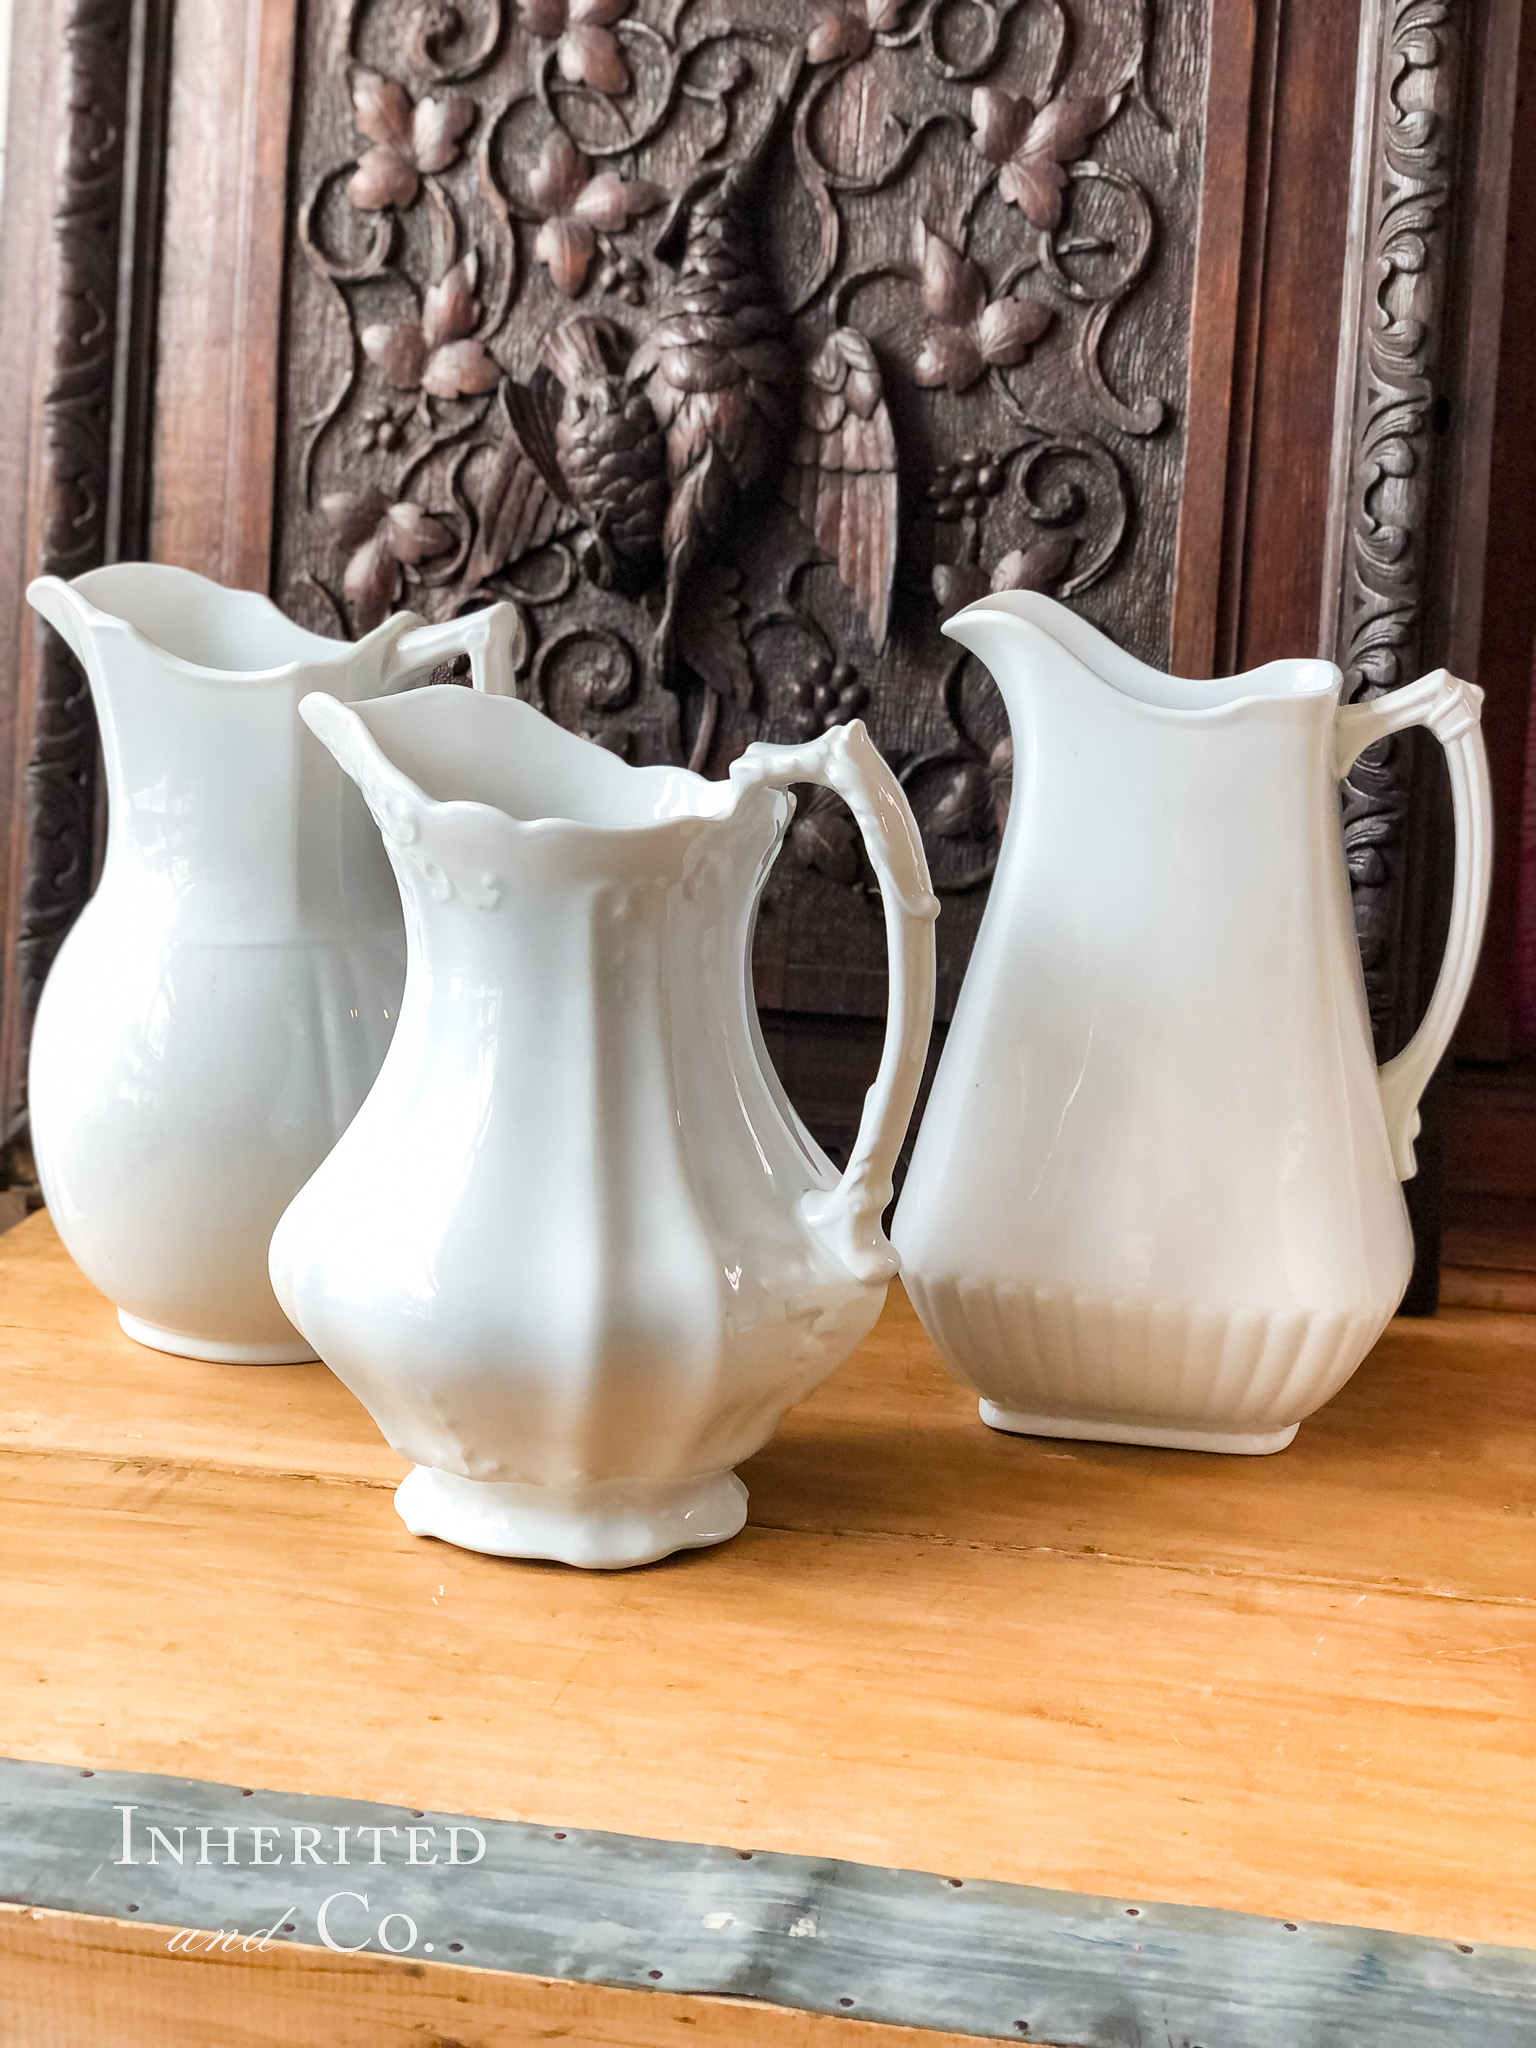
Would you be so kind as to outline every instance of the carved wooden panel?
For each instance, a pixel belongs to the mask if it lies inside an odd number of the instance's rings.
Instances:
[[[996,583],[1042,588],[1069,599],[1145,657],[1167,659],[1205,87],[1205,10],[1104,0],[316,0],[301,33],[275,594],[320,631],[360,632],[399,603],[437,618],[502,597],[519,605],[526,630],[520,688],[564,722],[634,761],[683,760],[717,775],[753,737],[800,738],[859,714],[908,786],[946,906],[939,937],[948,1000],[959,982],[993,862],[1012,769],[1006,724],[989,683],[937,630],[946,611]],[[804,802],[759,928],[759,996],[771,1006],[858,1013],[881,1005],[882,929],[855,833],[836,805]]]

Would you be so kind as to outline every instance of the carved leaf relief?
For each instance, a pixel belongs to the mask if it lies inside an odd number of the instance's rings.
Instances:
[[[658,187],[642,179],[627,181],[612,172],[594,173],[593,167],[563,129],[557,128],[550,135],[529,178],[530,192],[541,222],[534,246],[535,256],[546,265],[555,287],[569,298],[580,294],[598,246],[598,233],[616,234],[626,227],[632,217],[650,211],[664,196]]]
[[[627,0],[520,0],[521,20],[537,36],[556,39],[556,56],[561,77],[572,85],[584,85],[607,95],[622,95],[629,89],[630,77],[619,42],[611,30],[627,11]]]
[[[414,103],[399,83],[361,67],[352,78],[356,126],[370,142],[347,186],[347,198],[360,210],[375,210],[388,206],[411,207],[418,196],[422,174],[445,170],[456,160],[458,139],[475,119],[474,99],[459,93]]]
[[[980,155],[999,166],[998,193],[1004,201],[1017,207],[1032,224],[1043,230],[1054,230],[1060,223],[1067,184],[1066,166],[1084,156],[1088,139],[1111,120],[1119,105],[1118,95],[1085,97],[1061,95],[1035,113],[1027,99],[997,88],[977,87],[972,96],[973,143]]]
[[[373,324],[363,329],[359,338],[364,353],[378,366],[389,383],[399,389],[421,390],[437,398],[452,399],[494,391],[503,374],[478,340],[470,338],[481,314],[475,295],[476,259],[472,253],[455,264],[425,292],[420,320]]]
[[[1020,363],[1051,322],[1051,309],[1037,300],[1005,298],[989,302],[980,269],[920,222],[916,231],[923,278],[923,303],[933,319],[914,370],[917,383],[929,387],[943,385],[960,394],[980,379],[989,366],[1010,367]]]
[[[322,497],[321,508],[341,547],[349,552],[342,584],[348,608],[358,634],[367,633],[387,616],[401,596],[404,568],[425,562],[451,548],[454,537],[443,525],[411,501],[390,504],[376,489],[359,492],[335,492]]]
[[[867,54],[877,34],[887,33],[897,27],[903,0],[835,0],[835,4],[824,8],[808,37],[807,52],[812,63],[821,64],[842,60],[856,61]]]

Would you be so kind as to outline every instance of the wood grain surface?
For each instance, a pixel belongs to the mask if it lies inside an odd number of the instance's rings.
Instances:
[[[127,2048],[342,2048],[525,2048],[529,2043],[557,2041],[570,2048],[844,2048],[976,2048],[976,2038],[838,2019],[747,2001],[643,1992],[288,1946],[257,1956],[200,1956],[193,1967],[165,1950],[171,1929],[0,1905],[0,2017],[5,2020],[7,2048],[75,2048],[75,2043]]]
[[[165,178],[166,206],[152,474],[156,485],[149,558],[188,567],[235,588],[265,591],[270,581],[283,274],[284,216],[293,79],[295,0],[178,0]]]
[[[0,1749],[16,1756],[226,1779],[685,1840],[712,1841],[1466,1939],[1536,1945],[1536,1375],[1529,1318],[1465,1312],[1393,1328],[1352,1384],[1275,1460],[1240,1460],[1003,1438],[984,1431],[898,1296],[872,1339],[747,1468],[752,1520],[734,1544],[621,1576],[495,1561],[408,1537],[390,1505],[400,1467],[354,1402],[320,1369],[196,1366],[133,1347],[36,1217],[0,1241],[3,1586]]]

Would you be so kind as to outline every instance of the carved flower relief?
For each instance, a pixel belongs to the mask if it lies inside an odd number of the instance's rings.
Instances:
[[[1051,310],[1038,300],[1008,298],[988,303],[983,277],[977,266],[919,221],[917,233],[922,273],[923,302],[933,321],[913,372],[918,384],[930,388],[944,385],[957,394],[969,388],[992,366],[1007,367],[1020,363],[1051,321]]]
[[[612,26],[625,15],[629,0],[518,0],[521,23],[538,37],[557,39],[557,62],[562,77],[570,84],[580,84],[609,95],[621,95],[629,89],[630,76]]]
[[[866,55],[876,34],[888,32],[896,27],[904,0],[835,0],[822,11],[807,41],[807,55],[812,63],[819,64],[843,59],[856,60]]]
[[[535,256],[546,265],[554,286],[568,298],[580,293],[597,247],[597,234],[621,232],[633,217],[652,210],[665,195],[661,187],[642,179],[625,180],[610,171],[593,175],[591,163],[576,147],[565,130],[556,127],[547,138],[529,178],[530,193],[542,220],[535,243]]]
[[[973,146],[984,159],[1001,166],[997,190],[1004,201],[1017,207],[1034,226],[1047,231],[1059,225],[1067,177],[1065,166],[1083,156],[1089,138],[1110,120],[1119,107],[1119,97],[1060,95],[1036,112],[1027,99],[992,87],[977,87],[972,95]]]
[[[475,118],[475,102],[467,95],[455,93],[413,101],[402,85],[366,68],[353,75],[352,88],[356,125],[372,146],[364,152],[346,190],[353,207],[374,211],[390,205],[408,209],[419,195],[421,175],[447,169],[457,158],[459,139]]]
[[[374,324],[364,328],[359,339],[365,353],[396,388],[423,391],[444,400],[490,392],[499,382],[503,372],[477,339],[468,338],[481,313],[474,291],[478,263],[473,251],[454,265],[424,295],[421,320]]]
[[[390,503],[383,493],[372,488],[361,492],[343,491],[321,496],[320,512],[336,533],[340,544],[351,551],[344,574],[343,587],[356,631],[363,635],[379,624],[399,600],[403,584],[403,565],[415,565],[449,550],[455,539],[447,527],[410,501]]]

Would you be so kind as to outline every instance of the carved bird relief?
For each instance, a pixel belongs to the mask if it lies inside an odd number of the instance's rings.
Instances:
[[[744,652],[720,630],[732,607],[721,602],[733,535],[742,513],[774,491],[802,518],[864,612],[877,649],[887,640],[897,524],[896,451],[878,364],[868,339],[849,326],[833,330],[805,363],[791,347],[787,315],[761,263],[755,226],[767,151],[789,104],[804,57],[797,51],[761,136],[743,159],[702,172],[675,200],[654,252],[676,275],[627,362],[613,322],[576,315],[550,335],[531,383],[508,386],[507,405],[519,444],[556,501],[579,521],[578,559],[592,581],[634,596],[661,587],[650,655],[656,679],[675,691],[680,663],[697,673],[707,692],[690,764],[702,768],[712,747],[721,695],[745,700],[752,686]]]
[[[508,409],[520,443],[557,499],[573,512],[582,530],[576,553],[591,581],[635,595],[655,582],[660,573],[662,529],[667,509],[666,448],[648,394],[614,366],[621,344],[612,323],[585,315],[569,320],[548,338],[540,370],[529,388],[508,381]]]
[[[794,421],[797,366],[788,341],[785,311],[760,267],[754,219],[768,147],[788,104],[802,60],[798,51],[763,135],[750,155],[726,169],[706,171],[679,199],[655,248],[659,259],[676,266],[677,278],[631,362],[630,375],[643,382],[665,437],[670,494],[664,537],[666,568],[665,600],[655,643],[664,680],[669,666],[678,600],[690,571],[724,541],[742,508],[764,493],[782,467]]]

